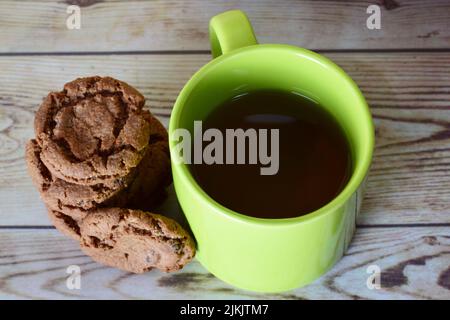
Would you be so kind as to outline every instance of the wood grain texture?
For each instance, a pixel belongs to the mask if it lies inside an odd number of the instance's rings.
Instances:
[[[329,1],[267,0],[258,1],[246,0],[235,1],[199,0],[185,1],[181,0],[169,1],[162,0],[148,1],[98,1],[94,0],[80,1],[73,0],[63,1],[22,1],[2,0],[0,4],[0,28],[3,32],[0,41],[0,52],[104,51],[155,50],[209,50],[208,31],[208,21],[214,15],[226,10],[238,8],[244,10],[251,20],[259,40],[263,43],[289,43],[313,49],[367,49],[450,48],[450,3],[446,0],[428,0]],[[68,30],[66,26],[66,9],[68,4],[81,4],[81,30]],[[369,16],[366,12],[368,5],[379,3],[381,10],[381,30],[369,30],[366,26],[366,21]]]
[[[449,200],[450,179],[450,55],[446,53],[335,53],[326,55],[339,64],[354,78],[368,99],[376,125],[376,149],[365,198],[358,224],[450,223],[450,204]],[[48,225],[44,207],[32,185],[25,168],[24,156],[24,144],[33,134],[32,125],[34,113],[43,97],[51,90],[59,90],[64,83],[77,77],[96,74],[113,76],[126,81],[135,86],[145,95],[152,111],[167,125],[172,106],[182,86],[196,70],[210,59],[208,55],[95,55],[91,56],[46,56],[0,57],[0,165],[0,225]]]
[[[142,298],[159,299],[338,299],[450,299],[450,227],[419,228],[367,228],[358,231],[346,256],[328,273],[308,286],[281,294],[260,294],[239,290],[222,282],[210,274],[195,260],[181,271],[173,274],[166,274],[156,271],[141,275],[130,274],[102,266],[83,255],[75,242],[63,237],[55,230],[0,230],[0,298],[7,299],[25,298],[56,299],[96,298],[107,299],[138,299]],[[81,267],[81,290],[69,290],[66,286],[67,277],[66,270],[69,265],[77,265]],[[381,270],[381,290],[371,290],[367,288],[366,282],[369,275],[366,270],[369,265],[378,265]]]

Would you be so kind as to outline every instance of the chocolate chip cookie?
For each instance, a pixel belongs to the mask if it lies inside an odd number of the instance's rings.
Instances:
[[[163,198],[154,196],[157,190],[164,188],[171,183],[170,162],[168,147],[167,131],[161,123],[147,111],[144,117],[149,124],[150,130],[149,141],[145,156],[131,173],[124,177],[94,185],[81,185],[65,181],[54,176],[41,160],[42,150],[36,140],[30,140],[26,147],[26,156],[29,172],[44,201],[49,208],[63,212],[68,212],[75,208],[86,210],[102,206],[122,206],[150,210],[155,206],[155,200]]]
[[[174,221],[161,215],[135,210],[116,208],[99,209],[85,217],[80,224],[81,244],[81,249],[96,261],[104,264],[134,273],[142,273],[155,268],[168,272],[179,270],[192,259],[195,253],[195,246],[191,237]]]
[[[66,84],[63,91],[50,93],[44,100],[36,114],[35,121],[35,128],[36,138],[41,148],[41,160],[54,175],[63,180],[77,184],[92,185],[108,182],[128,175],[139,163],[144,156],[149,139],[150,129],[145,113],[142,109],[145,102],[144,97],[136,90],[127,84],[109,77],[96,77],[80,78]]]
[[[165,186],[171,182],[170,167],[170,162],[165,152],[159,152],[158,148],[150,148],[146,157],[139,164],[137,176],[129,188],[121,190],[115,195],[107,199],[105,193],[98,194],[101,190],[94,189],[90,186],[81,186],[65,182],[57,178],[53,180],[51,174],[39,160],[38,153],[34,152],[38,147],[35,141],[30,141],[27,145],[27,157],[30,173],[35,184],[39,186],[41,196],[46,204],[48,211],[48,215],[52,223],[59,231],[78,241],[80,236],[78,224],[91,212],[100,207],[119,206],[149,210],[154,208],[166,198]],[[96,202],[92,200],[102,198],[104,202]],[[163,157],[159,161],[156,157]]]
[[[26,158],[29,172],[47,207],[50,220],[60,232],[80,242],[82,250],[96,261],[131,272],[140,273],[156,268],[168,272],[180,269],[193,258],[195,251],[194,241],[175,221],[156,214],[145,212],[153,210],[166,196],[165,187],[172,182],[167,130],[149,111],[143,110],[144,100],[142,95],[125,83],[108,77],[90,77],[77,79],[65,85],[63,91],[50,93],[39,108],[35,120],[36,139],[29,141],[26,147]]]
[[[167,131],[164,127],[154,116],[148,118],[150,125],[150,138],[146,153],[138,167],[138,173],[136,177],[129,187],[118,195],[115,199],[114,206],[151,211],[166,196],[165,189],[172,181]]]
[[[77,207],[83,209],[88,209],[93,208],[110,199],[116,195],[130,184],[135,179],[137,169],[126,177],[95,185],[80,185],[65,181],[54,176],[47,168],[41,160],[41,156],[42,150],[36,140],[30,140],[26,146],[26,159],[29,172],[33,182],[40,192],[42,198],[49,208],[60,209],[64,206]]]

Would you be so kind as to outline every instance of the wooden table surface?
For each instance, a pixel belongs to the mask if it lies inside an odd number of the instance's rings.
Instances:
[[[92,298],[207,299],[232,298],[307,299],[314,298],[347,299],[450,299],[450,2],[446,0],[418,1],[389,0],[373,1],[163,1],[21,1],[1,0],[0,5],[0,298]],[[65,82],[80,76],[109,75],[128,82],[139,89],[146,97],[150,108],[166,125],[175,99],[182,86],[197,69],[209,60],[208,21],[211,16],[231,8],[243,9],[248,15],[261,43],[289,43],[318,51],[339,64],[360,86],[370,105],[376,126],[376,150],[356,234],[347,254],[332,270],[309,286],[281,294],[258,294],[236,289],[213,277],[196,260],[178,273],[166,274],[156,271],[141,275],[133,275],[99,265],[81,253],[76,243],[60,235],[50,224],[41,201],[27,174],[24,158],[24,145],[33,135],[32,125],[34,113],[44,96],[51,90],[60,90]],[[65,25],[67,5],[78,3],[81,7],[81,30],[68,30]],[[79,264],[82,271],[82,290],[69,290],[66,286],[66,267]],[[367,7],[375,2],[381,7],[381,30],[370,30],[366,27]],[[381,270],[381,289],[370,290],[366,285],[369,265],[378,265]],[[160,211],[181,219],[182,215],[172,192]]]

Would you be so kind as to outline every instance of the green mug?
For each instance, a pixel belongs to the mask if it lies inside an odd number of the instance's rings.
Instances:
[[[237,9],[214,16],[210,22],[210,38],[214,59],[199,70],[187,83],[177,98],[170,120],[169,133],[174,185],[179,202],[197,242],[197,258],[212,274],[226,282],[243,289],[262,292],[281,292],[308,284],[329,270],[345,253],[355,230],[355,222],[361,203],[364,185],[371,161],[374,143],[374,130],[370,111],[358,87],[344,71],[328,59],[311,51],[293,46],[276,44],[258,44],[246,15]],[[266,219],[247,216],[226,208],[209,197],[195,181],[187,165],[180,160],[180,155],[175,151],[178,140],[174,132],[181,127],[193,133],[193,121],[204,120],[216,106],[234,96],[257,89],[277,89],[299,93],[316,101],[337,119],[348,139],[352,152],[353,173],[346,187],[329,203],[313,212],[299,217],[282,219]]]

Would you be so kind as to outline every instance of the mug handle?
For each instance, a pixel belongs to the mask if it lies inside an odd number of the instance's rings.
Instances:
[[[245,13],[239,10],[230,10],[217,15],[212,18],[209,23],[209,34],[212,56],[214,58],[231,51],[239,48],[258,44],[252,27]]]

